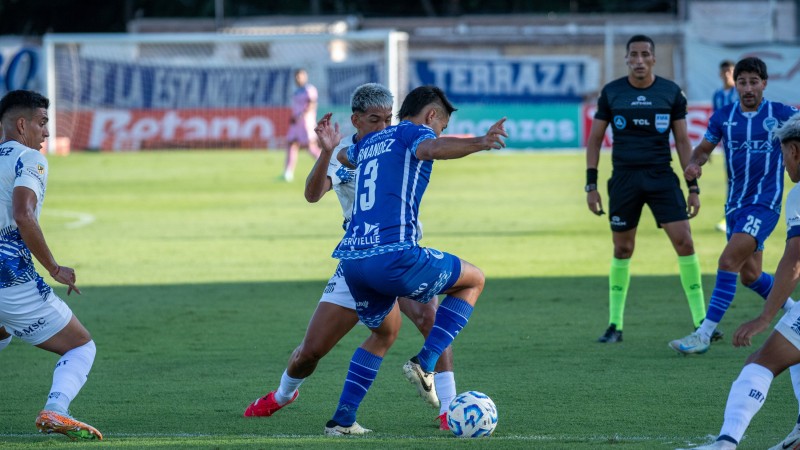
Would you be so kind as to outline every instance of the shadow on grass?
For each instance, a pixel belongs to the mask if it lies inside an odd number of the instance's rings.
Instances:
[[[666,343],[693,330],[688,308],[677,276],[636,276],[631,279],[623,344],[604,345],[594,342],[607,326],[607,281],[606,277],[490,279],[468,326],[454,342],[457,391],[480,390],[490,395],[498,406],[500,422],[492,447],[525,448],[558,448],[559,443],[585,442],[571,447],[665,448],[701,439],[718,431],[728,389],[748,352],[723,342],[699,359],[679,357],[668,349]],[[302,338],[326,281],[84,287],[84,295],[66,299],[97,342],[98,354],[89,382],[73,405],[73,414],[99,427],[108,437],[172,439],[176,447],[189,438],[236,436],[229,444],[209,442],[208,446],[302,445],[308,437],[313,443],[335,407],[352,352],[369,333],[358,326],[320,363],[315,374],[304,383],[299,400],[269,419],[245,419],[240,416],[248,403],[276,387],[290,354]],[[407,320],[361,408],[358,421],[377,432],[369,447],[402,436],[421,446],[444,437],[432,424],[437,412],[425,407],[399,373],[401,365],[423,343],[419,334]],[[0,441],[34,445],[33,420],[46,395],[56,357],[16,341],[0,355],[4,378],[0,393]],[[796,409],[793,401],[768,402],[749,431],[752,441],[772,445],[786,433],[774,423],[790,426]],[[760,312],[761,300],[742,287],[722,326],[729,330]],[[776,386],[777,397],[793,398],[785,385]],[[713,287],[713,277],[703,279],[706,293]],[[255,443],[236,441],[244,436],[259,437]]]

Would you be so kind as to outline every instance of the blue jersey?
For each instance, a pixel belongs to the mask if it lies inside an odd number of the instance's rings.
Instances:
[[[728,197],[726,201],[726,214],[744,206],[753,205],[762,205],[780,214],[784,174],[780,141],[772,135],[774,130],[790,117],[797,112],[796,108],[776,102],[763,100],[756,112],[743,113],[738,101],[719,110],[712,115],[704,139],[715,145],[722,141],[728,178]]]
[[[404,121],[399,124],[368,135],[349,148],[347,153],[350,163],[356,166],[356,194],[351,222],[333,257],[341,259],[358,259],[388,252],[416,247],[420,238],[418,215],[420,203],[429,182],[433,161],[423,161],[416,157],[417,146],[423,141],[436,138],[434,131],[426,126]]]
[[[721,88],[715,91],[713,96],[712,103],[712,107],[714,112],[715,112],[732,103],[738,100],[738,94],[735,88],[733,87],[727,89]]]

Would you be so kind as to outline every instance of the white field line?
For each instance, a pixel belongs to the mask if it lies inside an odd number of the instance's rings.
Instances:
[[[598,442],[656,442],[660,444],[670,444],[686,446],[694,446],[712,442],[717,437],[712,435],[690,438],[675,436],[570,436],[566,435],[554,436],[532,435],[510,435],[506,436],[491,436],[488,440],[515,441],[562,442],[581,442],[585,443]],[[250,439],[254,438],[271,439],[324,439],[328,438],[320,433],[307,435],[287,434],[233,434],[177,433],[108,433],[103,437],[110,438],[207,438],[234,439],[239,438]],[[433,440],[448,440],[454,438],[448,435],[427,437],[401,435],[374,435],[377,440],[388,439]],[[29,438],[48,437],[40,433],[0,433],[0,437]],[[358,439],[361,440],[370,440],[369,436]]]
[[[43,214],[52,216],[61,217],[74,220],[66,223],[64,227],[71,229],[79,228],[90,225],[92,223],[96,220],[95,216],[91,214],[74,211],[61,210],[44,208],[42,212]]]

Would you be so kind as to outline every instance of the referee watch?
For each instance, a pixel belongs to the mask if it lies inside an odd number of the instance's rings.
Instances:
[[[700,194],[700,187],[695,185],[688,188],[688,191],[691,195],[691,193]]]
[[[591,184],[586,184],[585,187],[585,192],[589,192],[596,191],[597,189],[597,185],[593,183]]]

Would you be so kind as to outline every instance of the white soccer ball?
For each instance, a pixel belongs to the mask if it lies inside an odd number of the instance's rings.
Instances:
[[[471,438],[489,436],[492,434],[496,427],[498,419],[497,410],[493,401],[486,395],[480,392],[474,391],[468,391],[455,397],[449,406],[447,418],[449,427],[456,437]]]

